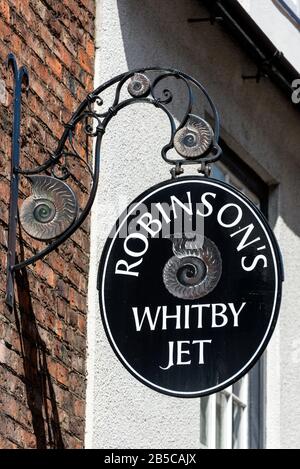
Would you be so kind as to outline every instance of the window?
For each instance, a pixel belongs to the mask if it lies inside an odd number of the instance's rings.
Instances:
[[[243,449],[248,447],[248,375],[241,380],[220,393],[200,399],[200,408],[201,412],[200,419],[200,442],[202,448],[217,449]]]
[[[202,448],[215,449],[232,449],[263,448],[264,444],[264,358],[261,358],[254,368],[241,380],[219,393],[200,399],[200,443]],[[218,163],[213,170],[213,177],[228,183],[236,187],[257,205],[267,217],[268,197],[268,188],[260,178],[249,168],[222,142],[223,153],[222,163]]]

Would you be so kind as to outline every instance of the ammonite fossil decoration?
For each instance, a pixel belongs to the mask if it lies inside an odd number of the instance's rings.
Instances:
[[[20,221],[25,231],[32,237],[44,241],[52,239],[57,237],[65,231],[75,220],[77,213],[77,203],[75,195],[69,186],[64,182],[53,177],[47,176],[30,176],[30,180],[32,184],[32,195],[25,199],[20,210]]]
[[[147,77],[146,75],[139,73],[135,73],[131,79],[128,86],[128,91],[131,96],[135,97],[139,97],[146,96],[150,90],[150,81]]]
[[[187,248],[187,243],[193,244],[184,235],[183,238],[172,238],[174,255],[166,264],[163,271],[163,280],[167,289],[173,296],[187,300],[192,300],[202,298],[213,290],[219,282],[222,271],[222,261],[220,253],[215,244],[209,238],[203,237],[201,245]]]
[[[213,131],[210,125],[203,119],[195,115],[191,114],[185,126],[177,131],[174,137],[174,146],[177,152],[182,156],[188,159],[198,158],[205,154],[210,148],[212,144],[213,140]]]

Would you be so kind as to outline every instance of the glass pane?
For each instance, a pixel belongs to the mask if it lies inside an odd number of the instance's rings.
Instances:
[[[228,183],[238,189],[248,197],[255,205],[259,207],[260,206],[260,202],[258,197],[251,191],[231,172],[223,165],[219,162],[215,164],[212,170],[212,177]]]
[[[201,444],[207,446],[208,448],[208,415],[209,401],[209,397],[202,397],[200,400],[200,438]]]
[[[225,447],[226,436],[225,433],[226,429],[225,424],[225,414],[226,410],[227,400],[226,396],[222,393],[220,393],[216,395],[216,447],[217,449],[221,449]]]
[[[212,177],[219,180],[224,181],[225,181],[225,173],[221,168],[216,165],[213,165],[212,172]]]
[[[242,407],[235,403],[233,403],[232,424],[232,448],[234,449],[238,449],[240,448],[241,436],[241,426],[242,414],[243,410]]]
[[[233,384],[233,394],[238,397],[241,398],[242,381],[242,380],[239,381]]]
[[[259,207],[260,203],[259,198],[251,191],[244,185],[243,186],[242,182],[231,173],[228,170],[228,182],[239,190],[249,198],[255,205]]]

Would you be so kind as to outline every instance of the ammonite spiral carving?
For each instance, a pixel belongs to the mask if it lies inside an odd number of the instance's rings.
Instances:
[[[30,180],[32,184],[32,195],[25,199],[21,207],[20,214],[20,221],[25,231],[32,237],[41,240],[49,240],[55,238],[61,234],[72,224],[76,217],[77,211],[77,202],[74,194],[70,187],[64,182],[53,177],[47,176],[30,176]]]
[[[174,137],[174,146],[177,152],[182,156],[189,159],[198,158],[207,152],[207,150],[211,147],[213,140],[213,131],[210,125],[203,119],[195,115],[191,114],[185,126],[177,131]]]
[[[131,96],[136,97],[141,97],[147,95],[150,90],[150,82],[146,75],[139,73],[135,73],[137,74],[134,74],[129,83],[128,87],[128,91]]]
[[[175,297],[190,300],[198,299],[210,293],[216,286],[220,279],[222,271],[222,262],[220,252],[214,243],[209,239],[205,237],[199,245],[191,246],[191,241],[184,236],[182,239],[173,238],[173,251],[175,255],[166,263],[163,272],[163,281],[168,291]],[[187,247],[187,243],[190,243],[190,248]]]

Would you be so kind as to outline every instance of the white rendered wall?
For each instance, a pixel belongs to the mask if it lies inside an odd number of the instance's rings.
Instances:
[[[296,28],[296,23],[292,20],[285,10],[281,7],[276,0],[238,0],[249,14],[274,44],[285,56],[300,74],[300,49],[299,45],[300,37],[300,27]],[[293,0],[296,2],[300,0]]]
[[[275,86],[264,79],[258,86],[255,82],[243,82],[240,75],[254,70],[254,65],[233,41],[219,27],[201,23],[187,24],[187,18],[208,14],[197,0],[118,0],[97,0],[97,28],[95,76],[95,86],[128,69],[150,65],[178,68],[203,82],[217,104],[221,115],[223,136],[231,148],[261,175],[267,183],[281,182],[272,192],[270,202],[270,218],[281,246],[286,267],[286,277],[281,318],[268,350],[267,385],[267,447],[300,447],[300,352],[299,333],[300,329],[299,298],[300,233],[299,160],[299,114]],[[123,111],[111,121],[104,138],[99,192],[92,211],[91,230],[91,257],[89,287],[86,448],[199,448],[199,399],[178,399],[161,395],[147,388],[131,376],[119,362],[107,341],[101,322],[96,284],[97,271],[103,245],[116,218],[131,200],[148,187],[169,178],[169,168],[160,158],[160,150],[169,137],[168,123],[159,111],[144,105],[136,105]]]

